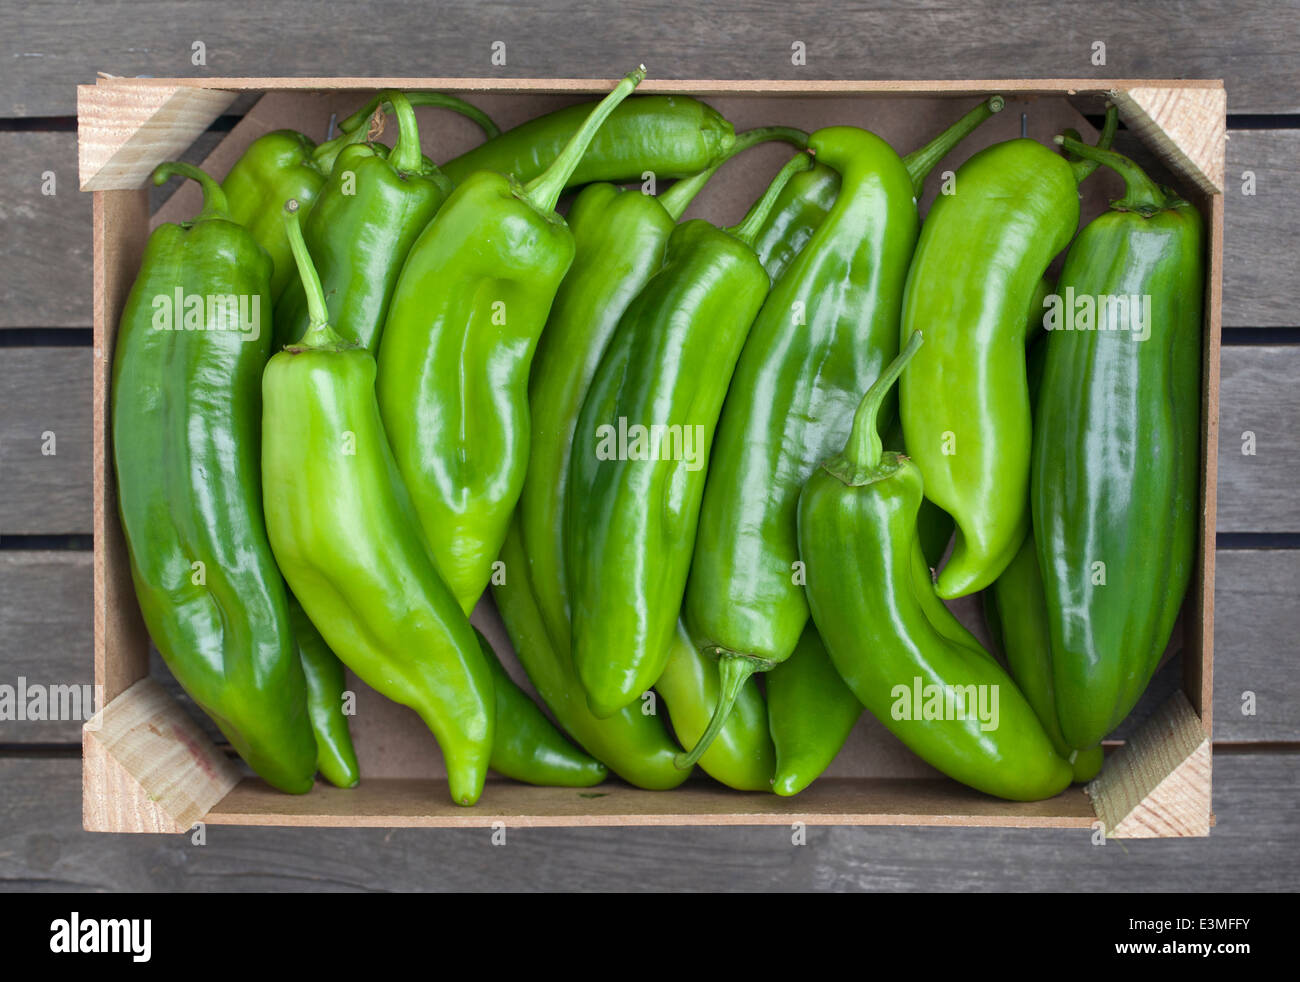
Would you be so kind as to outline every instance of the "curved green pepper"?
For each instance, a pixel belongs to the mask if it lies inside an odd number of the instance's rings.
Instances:
[[[831,127],[814,133],[809,141],[818,161],[841,174],[840,191],[828,215],[773,289],[747,340],[719,423],[715,458],[708,477],[685,605],[686,621],[693,635],[723,660],[724,697],[716,713],[725,720],[727,695],[754,671],[767,671],[791,655],[808,619],[796,539],[795,510],[799,490],[816,465],[844,441],[864,381],[876,377],[897,351],[898,314],[909,260],[919,224],[916,202],[924,176],[954,145],[1005,104],[997,95],[970,112],[932,142],[903,160],[878,136],[854,127]]]
[[[263,376],[262,481],[270,541],[282,574],[328,645],[362,680],[392,700],[415,710],[436,737],[446,764],[451,798],[460,805],[472,805],[481,794],[494,743],[495,697],[491,671],[467,618],[438,574],[385,437],[375,398],[375,361],[366,350],[343,340],[329,327],[322,294],[297,225],[296,209],[286,208],[286,233],[308,290],[313,322],[301,342],[271,357]]]
[[[150,635],[172,673],[254,770],[279,790],[302,794],[312,787],[318,753],[308,714],[307,685],[292,635],[284,585],[272,555],[263,518],[257,454],[261,374],[270,349],[270,259],[247,231],[229,218],[223,193],[212,178],[188,165],[168,162],[153,172],[156,185],[179,173],[201,184],[205,205],[192,223],[160,225],[149,237],[139,273],[123,309],[114,357],[111,399],[113,452],[119,507],[137,597]]]
[[[641,68],[630,75],[594,110],[549,170],[525,186],[495,172],[478,172],[460,185],[413,245],[398,279],[379,351],[378,397],[389,439],[442,576],[466,612],[472,609],[486,587],[522,486],[529,457],[528,375],[534,351],[556,293],[574,255],[573,235],[553,209],[567,178],[607,116],[645,76]]]
[[[329,648],[291,592],[288,596],[288,609],[294,637],[306,679],[308,708],[317,748],[317,770],[332,784],[341,788],[353,788],[359,781],[359,768],[342,702],[346,681],[343,665]]]
[[[776,759],[766,706],[756,680],[751,679],[737,698],[734,710],[699,762],[701,768],[718,781],[737,790],[764,791],[771,789]],[[666,705],[677,741],[686,751],[692,749],[707,729],[720,692],[721,680],[716,662],[703,656],[680,619],[664,669],[654,686]]]
[[[922,329],[928,331],[928,343],[902,377],[899,402],[908,449],[923,478],[927,497],[954,517],[958,529],[952,555],[937,579],[938,594],[948,600],[989,586],[1013,558],[1029,526],[1028,491],[1031,425],[1025,377],[1026,312],[1050,262],[1073,238],[1079,221],[1079,183],[1096,165],[1071,163],[1032,139],[1017,139],[993,145],[974,155],[955,172],[956,193],[937,199],[921,232],[908,276],[901,321],[901,337]],[[1113,134],[1114,108],[1103,141]]]
[[[1126,195],[1082,231],[1067,255],[1056,292],[1096,303],[1093,327],[1058,323],[1048,335],[1043,385],[1037,404],[1032,483],[1034,531],[1047,601],[1057,707],[1063,736],[1072,747],[1093,747],[1124,719],[1147,686],[1170,636],[1193,571],[1199,500],[1201,328],[1205,261],[1202,218],[1195,207],[1155,185],[1127,158],[1066,141],[1067,149],[1117,170],[1126,181]],[[1133,298],[1122,308],[1113,298]]]
[[[732,125],[711,107],[687,95],[635,96],[614,110],[572,171],[566,174],[562,183],[565,188],[598,181],[621,183],[643,180],[646,171],[660,179],[685,178],[702,171],[730,147],[735,135]],[[587,102],[557,110],[524,123],[443,164],[443,170],[457,186],[475,172],[487,170],[512,176],[521,183],[528,183],[552,167],[598,103]]]
[[[808,570],[807,594],[814,622],[840,675],[868,709],[921,758],[948,775],[976,789],[1011,800],[1036,800],[1057,794],[1071,783],[1071,766],[1057,754],[1028,702],[996,661],[975,643],[936,597],[915,530],[922,495],[922,477],[906,456],[882,451],[877,416],[889,388],[920,345],[919,333],[864,396],[843,453],[825,462],[808,480],[797,505],[799,550]]]
[[[641,706],[631,706],[606,719],[599,719],[591,713],[568,651],[556,648],[548,635],[529,577],[517,521],[510,526],[500,554],[506,576],[493,579],[493,596],[520,661],[533,685],[566,732],[588,751],[627,782],[648,790],[666,790],[680,785],[691,772],[673,766],[677,750],[658,716],[643,714]]]
[[[589,787],[600,783],[608,776],[605,766],[577,749],[559,733],[547,717],[509,675],[486,638],[476,630],[476,634],[486,662],[492,670],[496,697],[497,725],[490,765],[493,770],[504,776],[530,784],[546,786]]]
[[[445,200],[451,186],[437,169],[425,163],[421,151],[414,111],[400,92],[386,92],[377,97],[390,101],[399,122],[399,136],[391,153],[381,154],[368,143],[344,148],[315,203],[303,221],[303,234],[324,290],[331,325],[343,337],[375,352],[402,265],[415,240]],[[310,321],[305,291],[300,277],[286,287],[275,307],[275,332],[277,348],[300,339]]]
[[[365,143],[368,129],[358,125],[355,129],[319,145],[303,134],[293,130],[272,131],[253,141],[222,181],[222,189],[227,196],[231,218],[248,229],[258,243],[270,254],[273,264],[271,279],[271,300],[278,301],[283,290],[297,279],[293,258],[283,230],[281,215],[285,201],[295,199],[304,215],[309,212],[341,152],[348,146]],[[435,104],[469,116],[490,132],[497,129],[480,111],[455,97],[439,95]]]
[[[662,265],[668,240],[685,210],[717,169],[734,156],[769,140],[781,140],[806,147],[807,133],[782,127],[766,127],[742,133],[728,151],[699,175],[677,182],[658,197],[604,183],[589,185],[575,197],[566,219],[575,239],[575,258],[557,293],[536,352],[528,387],[531,416],[530,455],[516,513],[539,605],[554,643],[562,652],[570,649],[566,577],[563,554],[565,509],[574,432],[582,405],[601,359],[627,306]]]
[[[639,698],[661,674],[671,646],[688,571],[712,437],[731,374],[751,324],[766,295],[769,281],[749,244],[794,168],[811,166],[811,159],[801,152],[784,169],[739,227],[725,231],[699,219],[683,223],[671,234],[664,265],[627,308],[590,386],[575,433],[571,464],[565,555],[571,613],[573,658],[593,713],[605,718]]]

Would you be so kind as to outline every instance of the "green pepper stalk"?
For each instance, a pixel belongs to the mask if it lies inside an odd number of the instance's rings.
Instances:
[[[634,96],[615,109],[578,164],[565,178],[566,188],[594,182],[642,182],[647,171],[660,179],[688,178],[704,169],[729,148],[735,137],[733,125],[705,103],[684,95]],[[490,170],[526,182],[550,168],[597,103],[587,102],[558,110],[522,124],[446,163],[443,170],[457,186],[477,171]]]
[[[1203,299],[1206,261],[1203,220],[1195,207],[1154,182],[1126,157],[1063,139],[1067,151],[1110,168],[1124,177],[1126,193],[1079,233],[1069,250],[1057,287],[1058,296],[1093,299],[1094,319],[1077,321],[1072,310],[1047,333],[1042,388],[1037,401],[1030,478],[1034,538],[1045,591],[1057,711],[1063,736],[1071,747],[1092,748],[1128,715],[1148,684],[1167,645],[1194,571],[1199,502]]]
[[[818,161],[841,175],[832,208],[774,286],[751,330],[724,405],[700,516],[684,611],[688,627],[708,652],[724,662],[724,697],[738,690],[750,673],[769,670],[792,655],[809,617],[799,561],[795,519],[799,490],[820,461],[843,445],[864,381],[876,378],[898,350],[898,319],[909,262],[918,231],[917,186],[925,171],[1003,106],[996,95],[979,104],[906,161],[881,138],[863,129],[839,126],[817,131],[809,140]],[[715,711],[725,719],[725,701]]]
[[[910,455],[923,475],[926,497],[953,516],[957,529],[953,552],[937,579],[938,594],[946,600],[966,595],[990,585],[1016,554],[1029,526],[1028,491],[1031,424],[1025,374],[1026,312],[1049,264],[1073,239],[1079,223],[1079,182],[1093,170],[1087,160],[1070,161],[1031,139],[1017,139],[993,145],[972,156],[955,172],[956,194],[939,196],[922,228],[908,276],[899,332],[903,338],[918,328],[928,330],[928,343],[901,378],[900,409]],[[1102,141],[1114,135],[1113,119],[1102,131]]]
[[[469,119],[481,128],[486,139],[490,140],[500,135],[500,128],[484,111],[457,97],[443,93],[423,91],[407,91],[400,94],[410,107],[434,107],[450,109]],[[341,134],[353,134],[366,123],[376,110],[386,105],[392,106],[391,95],[393,90],[387,90],[376,95],[366,104],[351,115],[338,123]]]
[[[296,204],[290,201],[285,210],[286,236],[305,283],[310,320],[303,339],[271,358],[263,376],[262,479],[268,529],[277,562],[292,591],[327,644],[355,674],[386,697],[414,709],[436,737],[446,763],[451,799],[461,805],[472,805],[481,794],[494,744],[496,707],[492,673],[473,630],[430,558],[384,433],[374,392],[375,366],[371,354],[331,329],[323,295],[298,225]]]
[[[198,181],[203,191],[203,209],[190,223],[160,225],[149,237],[138,274],[123,307],[114,353],[111,398],[112,449],[119,509],[136,594],[148,633],[174,676],[256,773],[277,789],[301,794],[311,790],[318,752],[308,714],[307,685],[293,638],[284,584],[276,567],[263,517],[257,453],[261,374],[269,354],[270,259],[246,229],[230,219],[223,190],[208,175],[184,163],[164,163],[152,174],[157,185],[177,174]],[[163,310],[160,299],[210,298],[191,321],[185,303],[177,303],[167,330],[154,320]],[[234,310],[213,305],[213,296],[239,300]]]
[[[375,97],[390,104],[400,126],[392,152],[380,153],[373,144],[352,145],[342,151],[314,206],[302,222],[303,235],[324,290],[330,323],[341,336],[376,351],[401,267],[411,247],[445,200],[451,186],[439,170],[422,156],[415,113],[401,92],[391,91]],[[298,340],[309,321],[306,293],[300,278],[287,287],[275,307],[274,324],[277,348]]]
[[[530,421],[527,388],[533,353],[557,291],[572,262],[575,248],[572,233],[554,208],[568,178],[606,118],[645,76],[641,67],[622,81],[588,118],[550,168],[525,185],[498,173],[482,171],[464,180],[417,239],[401,270],[379,348],[378,397],[391,445],[443,577],[468,613],[487,586],[523,483],[529,456]]]
[[[589,389],[574,437],[564,552],[571,608],[573,657],[593,714],[605,718],[636,700],[659,678],[671,648],[687,576],[713,433],[735,362],[770,283],[750,245],[790,175],[811,166],[811,158],[803,152],[789,162],[738,226],[725,231],[698,219],[681,224],[670,239],[666,261],[625,312]],[[630,441],[637,432],[679,434],[676,444],[632,451]]]
[[[883,451],[877,416],[890,388],[922,345],[920,332],[909,337],[901,354],[863,397],[843,452],[827,461],[811,476],[798,501],[799,552],[807,566],[807,592],[813,618],[837,671],[867,709],[926,762],[959,781],[984,792],[1012,800],[1036,800],[1055,795],[1071,783],[1071,767],[1056,752],[1033,710],[1004,670],[974,640],[935,596],[916,532],[916,521],[922,494],[921,475],[905,455]]]

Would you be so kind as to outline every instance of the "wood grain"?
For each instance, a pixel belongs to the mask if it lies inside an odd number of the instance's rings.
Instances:
[[[0,759],[0,890],[316,891],[553,890],[884,890],[1260,891],[1293,889],[1300,834],[1293,803],[1300,763],[1298,754],[1216,755],[1214,800],[1217,822],[1208,839],[1112,842],[1095,846],[1089,830],[837,828],[808,828],[806,846],[793,846],[791,828],[643,829],[506,829],[506,844],[495,847],[487,829],[438,830],[331,829],[314,831],[207,827],[205,846],[194,845],[190,835],[110,837],[83,832],[80,826],[80,761],[73,759]]]
[[[1300,532],[1300,440],[1300,388],[1295,384],[1300,375],[1300,347],[1293,346],[1223,347],[1221,354],[1218,497],[1218,528],[1220,532]],[[1250,448],[1253,434],[1254,454],[1242,453]]]
[[[199,0],[129,1],[114,5],[113,17],[86,19],[81,5],[68,2],[38,5],[6,4],[6,31],[0,44],[0,115],[71,115],[75,83],[92,82],[96,68],[126,76],[254,76],[319,74],[324,51],[333,75],[493,75],[509,77],[615,77],[641,61],[659,78],[799,79],[1033,77],[1225,78],[1233,112],[1279,113],[1299,110],[1300,70],[1295,57],[1296,4],[1252,1],[1227,6],[1199,0],[1179,5],[1177,16],[1157,16],[1120,0],[1090,3],[1085,11],[1066,11],[1044,0],[1017,5],[1013,19],[1003,5],[942,0],[920,9],[899,0],[871,3],[791,5],[780,0],[743,0],[688,7],[666,0],[602,7],[599,19],[583,0],[561,0],[530,6],[452,0],[432,10],[425,6],[375,2],[344,7],[297,0],[270,5],[244,0],[227,1],[219,15]],[[494,41],[505,42],[506,66],[492,65]],[[206,46],[206,65],[192,65],[193,42]],[[792,65],[792,44],[806,47],[806,65]],[[1093,65],[1094,43],[1105,43],[1105,65]],[[356,31],[357,23],[371,23],[375,30]]]
[[[0,534],[64,534],[89,532],[92,513],[91,490],[91,350],[87,348],[7,348],[0,359],[0,404],[5,408],[0,418]]]
[[[1300,129],[1270,129],[1266,130],[1233,130],[1229,134],[1225,180],[1225,243],[1223,325],[1231,327],[1300,326],[1300,310],[1287,284],[1300,283],[1300,248],[1295,247],[1300,235]],[[1254,178],[1254,195],[1246,195],[1248,171]]]

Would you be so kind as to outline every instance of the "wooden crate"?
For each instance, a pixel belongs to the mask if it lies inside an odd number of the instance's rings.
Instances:
[[[352,721],[364,778],[347,792],[321,784],[304,797],[281,794],[249,775],[149,673],[149,642],[133,592],[111,468],[108,395],[117,323],[151,227],[146,181],[155,164],[182,154],[240,95],[263,92],[263,97],[203,164],[218,179],[251,141],[268,130],[290,125],[320,139],[331,113],[347,114],[378,88],[434,89],[470,95],[504,126],[609,89],[614,80],[518,80],[437,78],[103,79],[77,90],[81,188],[94,194],[94,667],[107,704],[83,733],[83,820],[86,830],[176,832],[201,822],[235,825],[310,826],[456,826],[763,825],[935,825],[1100,828],[1113,837],[1206,835],[1214,819],[1209,805],[1216,481],[1226,99],[1221,81],[973,80],[937,82],[646,81],[640,93],[684,92],[706,97],[740,128],[776,122],[811,129],[834,121],[867,126],[905,152],[985,93],[1002,92],[1009,107],[970,139],[936,173],[990,143],[1017,135],[1025,112],[1030,135],[1046,141],[1067,124],[1091,132],[1080,111],[1097,113],[1109,97],[1126,124],[1167,167],[1180,191],[1202,208],[1211,229],[1203,346],[1202,479],[1198,565],[1170,651],[1183,651],[1183,687],[1109,755],[1102,773],[1085,789],[1071,788],[1051,800],[1027,804],[1004,802],[970,790],[931,771],[868,716],[826,776],[795,798],[735,792],[701,779],[669,792],[645,792],[611,780],[597,790],[541,789],[492,778],[475,808],[451,805],[433,737],[406,710],[375,695],[353,678],[360,709]],[[735,217],[769,178],[779,150],[740,157],[696,202],[694,212]],[[471,125],[442,117],[437,128],[422,126],[425,151],[444,160],[475,142]],[[1101,172],[1083,186],[1084,221],[1099,213],[1120,186]],[[152,222],[187,217],[197,209],[197,191],[192,184],[177,192]],[[501,651],[509,645],[488,599],[473,617]],[[955,610],[978,634],[983,632],[971,602]]]

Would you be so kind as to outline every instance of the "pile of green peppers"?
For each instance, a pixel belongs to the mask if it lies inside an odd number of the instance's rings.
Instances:
[[[503,132],[479,109],[451,95],[385,90],[344,120],[331,141],[280,130],[255,140],[221,183],[188,164],[163,163],[152,179],[193,178],[204,192],[198,216],[154,231],[121,317],[112,367],[111,430],[118,503],[143,620],[172,673],[262,781],[289,794],[362,780],[348,721],[359,683],[416,712],[442,753],[451,801],[473,806],[495,774],[529,784],[585,788],[614,777],[643,789],[670,790],[700,771],[736,791],[798,795],[829,768],[866,710],[930,766],[979,792],[1019,802],[1050,798],[1102,769],[1104,740],[1131,711],[1159,665],[1192,576],[1197,528],[1204,233],[1199,211],[1110,148],[1118,120],[1112,107],[1095,146],[1064,133],[1053,148],[1025,138],[987,145],[960,165],[923,221],[917,207],[927,175],[1005,105],[992,95],[906,156],[860,126],[736,128],[713,108],[689,96],[636,96],[640,67],[601,100],[567,107]],[[786,161],[735,225],[685,214],[735,157],[772,142],[788,145]],[[439,166],[424,154],[416,107],[451,109],[481,126],[486,142]],[[1100,166],[1119,174],[1127,193],[1080,231],[1079,184]],[[992,647],[981,643],[944,602],[980,592]],[[515,656],[497,652],[469,618],[484,601],[498,610]]]

